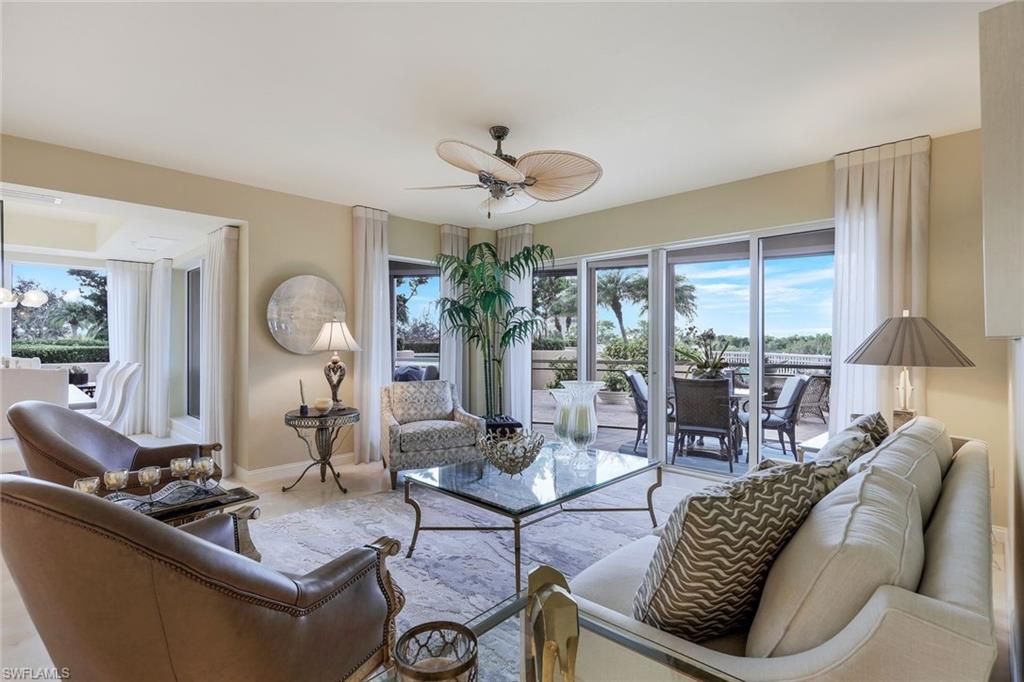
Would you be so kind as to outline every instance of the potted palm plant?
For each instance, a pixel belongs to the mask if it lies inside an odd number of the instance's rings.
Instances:
[[[483,357],[483,364],[486,416],[490,423],[512,420],[503,417],[503,364],[507,350],[516,345],[529,342],[532,335],[543,330],[543,322],[529,307],[515,305],[512,293],[506,287],[506,281],[527,278],[536,269],[553,260],[553,250],[548,246],[540,244],[527,246],[507,259],[500,259],[493,243],[485,242],[470,246],[465,257],[443,254],[437,255],[436,262],[443,275],[448,278],[456,295],[439,299],[440,316],[445,331],[461,335],[464,341],[479,349]]]
[[[723,370],[729,365],[724,356],[730,345],[726,339],[719,348],[717,341],[717,336],[712,328],[700,332],[692,325],[686,329],[684,337],[690,345],[684,345],[676,348],[676,352],[679,357],[692,365],[692,373],[694,378],[703,379],[719,379],[723,377]]]

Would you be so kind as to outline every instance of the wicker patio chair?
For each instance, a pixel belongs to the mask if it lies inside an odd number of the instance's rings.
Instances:
[[[676,424],[672,460],[673,465],[677,456],[685,444],[687,455],[694,454],[714,457],[714,452],[707,450],[697,450],[692,447],[694,439],[706,437],[717,438],[719,442],[719,458],[728,462],[729,471],[733,473],[733,462],[738,450],[737,436],[738,432],[730,399],[730,379],[693,379],[674,377]]]
[[[828,424],[827,413],[829,409],[830,377],[826,375],[811,375],[799,408],[799,416],[813,416],[821,419],[823,423]]]

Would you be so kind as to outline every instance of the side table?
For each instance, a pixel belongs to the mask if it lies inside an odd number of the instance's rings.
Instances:
[[[342,493],[347,493],[347,489],[341,484],[340,475],[334,468],[330,461],[333,453],[333,447],[341,433],[351,428],[360,418],[360,413],[356,408],[344,407],[322,412],[311,409],[307,415],[303,415],[296,409],[285,414],[284,423],[294,429],[298,437],[305,442],[309,456],[312,461],[293,484],[282,488],[282,492],[286,492],[297,485],[308,471],[315,466],[320,465],[321,482],[325,482],[327,468],[333,473],[333,479]],[[313,441],[310,440],[310,432],[313,432]],[[312,452],[315,443],[316,455]]]

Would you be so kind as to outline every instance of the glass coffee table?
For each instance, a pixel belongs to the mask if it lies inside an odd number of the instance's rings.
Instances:
[[[608,621],[580,610],[580,643],[576,659],[578,670],[587,668],[586,659],[600,654],[602,680],[677,679],[716,682],[742,682],[736,678]],[[527,598],[523,592],[509,597],[463,623],[478,637],[478,682],[512,682],[532,679],[524,669],[525,655],[523,632],[524,614]],[[373,682],[393,682],[399,679],[397,671],[390,664],[370,678]]]
[[[512,531],[514,537],[515,592],[521,589],[521,529],[542,521],[560,513],[601,512],[648,512],[653,526],[657,525],[653,504],[653,493],[662,483],[662,464],[639,456],[592,449],[582,453],[568,452],[555,443],[544,446],[535,461],[521,473],[513,476],[503,473],[487,461],[454,464],[403,472],[405,477],[404,500],[415,510],[415,525],[407,556],[413,555],[420,531]],[[421,486],[495,513],[510,520],[512,525],[478,526],[423,525],[422,510],[412,495],[414,486]],[[656,481],[646,492],[646,506],[630,507],[593,507],[565,506],[568,502],[653,470],[656,471]]]

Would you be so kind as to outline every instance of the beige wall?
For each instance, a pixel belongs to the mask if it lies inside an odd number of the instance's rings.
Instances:
[[[534,242],[551,245],[557,258],[665,243],[760,228],[782,226],[833,217],[833,177],[831,161],[812,165],[555,221],[535,225]]]
[[[388,243],[390,255],[423,260],[433,260],[440,251],[440,226],[397,216],[389,216],[388,235]]]
[[[351,305],[353,292],[351,207],[277,192],[5,135],[0,144],[0,177],[3,181],[47,189],[233,218],[243,223],[240,241],[240,307],[236,404],[234,413],[237,438],[236,462],[248,470],[299,461],[306,456],[293,432],[282,424],[281,415],[298,404],[298,380],[302,378],[314,397],[330,395],[321,370],[327,358],[321,355],[300,356],[287,352],[275,343],[265,324],[265,310],[270,294],[281,281],[297,274],[321,275],[336,285]],[[343,399],[351,400],[352,382],[344,383]],[[340,453],[352,449],[348,441],[337,446]]]
[[[1008,521],[1008,484],[1009,480],[1006,343],[984,338],[982,294],[980,132],[976,130],[932,140],[931,228],[929,250],[929,318],[969,355],[978,366],[973,369],[929,369],[927,396],[929,414],[946,422],[953,433],[982,438],[990,443],[996,486],[993,492],[993,522],[1004,527]],[[825,162],[534,226],[534,242],[551,244],[557,257],[576,256],[833,218],[834,187],[832,161]]]

